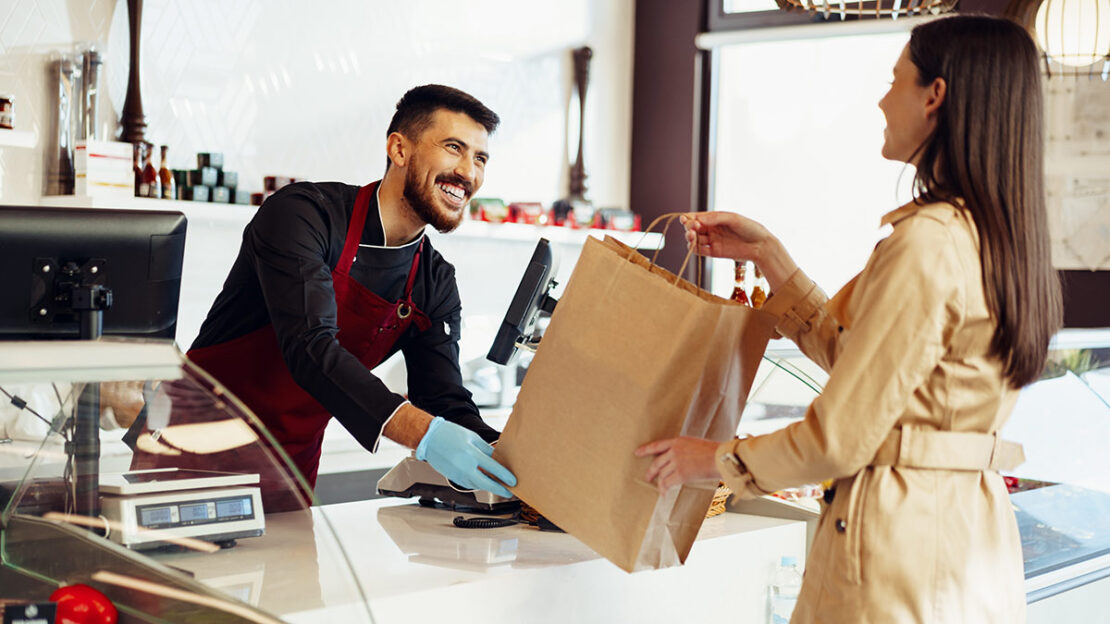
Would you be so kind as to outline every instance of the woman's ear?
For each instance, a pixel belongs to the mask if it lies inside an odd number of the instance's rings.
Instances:
[[[946,97],[946,82],[943,78],[937,77],[929,86],[926,94],[925,107],[926,118],[933,118],[943,103]]]
[[[411,149],[407,139],[400,132],[393,132],[387,138],[386,149],[387,147],[387,156],[394,166],[404,167]]]

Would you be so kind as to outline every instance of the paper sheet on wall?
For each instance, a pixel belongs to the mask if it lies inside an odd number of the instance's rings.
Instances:
[[[1088,270],[1110,270],[1110,146],[1110,83],[1099,80],[1062,80],[1057,78],[1046,80],[1046,192],[1052,243],[1053,262],[1057,269]]]

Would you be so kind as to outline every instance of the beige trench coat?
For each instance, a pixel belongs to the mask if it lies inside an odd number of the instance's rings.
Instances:
[[[830,301],[800,270],[763,307],[779,317],[778,330],[831,375],[822,394],[810,405],[803,420],[775,433],[725,443],[718,449],[718,466],[730,487],[744,497],[758,496],[786,487],[836,478],[835,498],[822,515],[805,569],[803,586],[792,622],[897,623],[1024,623],[1023,559],[1015,516],[998,468],[1017,463],[1017,449],[998,444],[995,434],[1008,418],[1017,395],[1003,379],[1000,360],[987,355],[994,326],[984,300],[976,229],[967,211],[946,203],[917,206],[911,203],[885,216],[882,222],[893,224],[893,233],[877,245],[864,270]]]

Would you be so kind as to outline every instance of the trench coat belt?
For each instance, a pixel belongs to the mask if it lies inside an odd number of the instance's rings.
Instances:
[[[879,449],[870,465],[877,466],[886,465],[911,468],[974,471],[989,470],[994,471],[1011,470],[1025,461],[1023,447],[1018,443],[1002,440],[998,433],[942,431],[903,426],[892,430]]]

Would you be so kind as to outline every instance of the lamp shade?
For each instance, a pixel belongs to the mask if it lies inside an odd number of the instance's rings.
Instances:
[[[1075,67],[1084,67],[1110,57],[1110,0],[1043,0],[1036,13],[1034,30],[1039,44],[1046,55],[1054,62]]]

